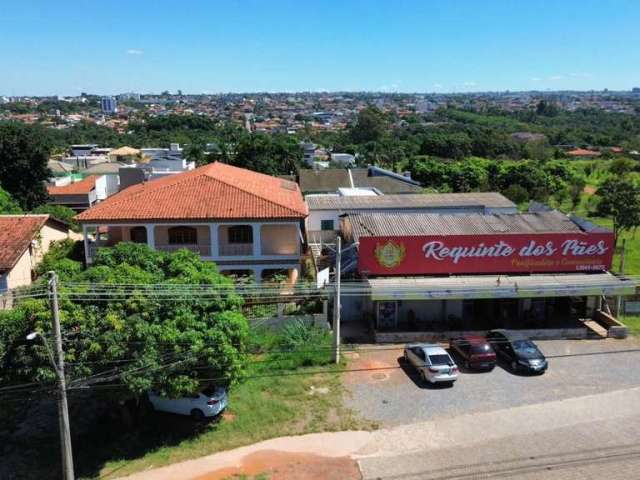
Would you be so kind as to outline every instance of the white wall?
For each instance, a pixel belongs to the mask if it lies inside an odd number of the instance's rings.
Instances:
[[[317,231],[321,230],[321,220],[334,220],[334,229],[338,231],[340,227],[339,216],[342,213],[337,210],[313,210],[309,212],[309,215],[306,220],[306,227],[308,231]]]
[[[13,289],[22,286],[27,286],[31,284],[31,272],[32,264],[30,250],[27,249],[10,272],[8,272],[7,279],[7,285],[8,289]]]
[[[106,176],[102,175],[97,178],[95,186],[96,198],[99,202],[105,199],[109,196],[108,191],[108,184]]]

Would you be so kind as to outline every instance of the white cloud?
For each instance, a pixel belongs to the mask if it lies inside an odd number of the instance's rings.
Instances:
[[[144,51],[140,49],[129,49],[125,52],[129,55],[143,55],[144,53]]]
[[[578,78],[591,78],[593,75],[591,73],[585,72],[575,72],[573,73],[569,73],[570,78],[571,77]]]
[[[466,87],[473,87],[477,86],[477,83],[473,81],[467,81],[462,84]]]
[[[442,89],[443,87],[443,85],[439,83],[435,83],[431,86],[435,89]]]
[[[537,82],[541,80],[541,78],[537,77],[531,77],[531,79],[530,80],[534,82]]]
[[[562,75],[554,75],[548,78],[549,80],[558,81],[556,80],[561,80],[565,77]]]

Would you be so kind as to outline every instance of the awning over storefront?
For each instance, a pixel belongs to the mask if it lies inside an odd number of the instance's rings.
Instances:
[[[367,280],[370,290],[372,300],[405,300],[514,298],[619,295],[626,295],[635,293],[635,282],[617,277],[609,273],[597,273],[595,274],[559,274],[520,276],[494,275],[459,276],[451,277],[396,277],[372,278]]]

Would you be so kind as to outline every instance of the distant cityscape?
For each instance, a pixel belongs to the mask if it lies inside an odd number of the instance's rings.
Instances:
[[[203,116],[216,120],[236,123],[253,132],[280,132],[294,134],[306,128],[327,131],[343,130],[365,106],[372,105],[401,119],[416,115],[424,115],[446,107],[482,112],[500,111],[511,112],[534,108],[542,99],[554,103],[558,108],[570,111],[585,109],[598,109],[603,111],[640,115],[640,86],[628,91],[558,91],[548,92],[534,91],[512,92],[452,93],[320,92],[276,93],[183,94],[180,90],[176,93],[146,94],[130,92],[112,96],[83,93],[78,96],[12,96],[0,96],[0,120],[16,120],[28,123],[43,123],[53,127],[63,129],[84,121],[106,126],[122,133],[126,132],[130,121],[146,117],[190,114]]]

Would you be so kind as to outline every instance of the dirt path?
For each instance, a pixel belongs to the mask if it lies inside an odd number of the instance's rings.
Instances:
[[[361,477],[357,463],[354,459],[347,457],[339,457],[335,458],[303,453],[286,453],[275,451],[260,451],[248,455],[242,459],[240,466],[224,468],[195,478],[194,480],[223,480],[242,475],[251,477],[256,475],[263,474],[270,480],[287,480],[291,479],[298,480],[359,480]]]
[[[363,431],[346,432],[330,432],[271,439],[248,446],[211,455],[204,457],[134,474],[125,478],[130,480],[220,480],[242,474],[247,475],[257,475],[265,472],[270,480],[318,480],[325,479],[348,480],[361,478],[356,462],[350,457],[372,439],[372,433]]]

